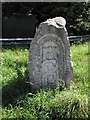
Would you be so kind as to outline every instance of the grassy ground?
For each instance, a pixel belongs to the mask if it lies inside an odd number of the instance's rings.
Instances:
[[[2,72],[2,76],[0,75],[2,79],[2,101],[3,99],[2,106],[2,117],[3,119],[16,118],[17,120],[21,119],[38,120],[60,120],[60,118],[69,118],[73,120],[75,118],[89,119],[88,101],[88,97],[90,93],[89,84],[89,79],[88,72],[89,74],[88,67],[88,56],[89,58],[88,43],[86,42],[82,44],[75,44],[71,46],[71,50],[73,63],[74,73],[74,78],[72,82],[71,81],[71,86],[70,90],[64,89],[63,91],[59,91],[57,87],[54,91],[52,90],[45,91],[41,90],[36,92],[35,94],[30,92],[30,89],[26,82],[28,79],[29,75],[28,71],[29,67],[28,62],[28,55],[29,53],[28,48],[24,47],[20,47],[7,49],[3,49],[2,52],[2,66],[0,66],[1,72]]]

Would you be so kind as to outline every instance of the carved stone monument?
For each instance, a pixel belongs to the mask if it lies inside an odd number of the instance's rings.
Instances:
[[[55,17],[57,18],[50,19],[40,24],[38,28],[34,38],[31,43],[30,48],[30,57],[29,61],[30,67],[30,82],[31,86],[33,89],[42,88],[49,88],[47,87],[55,88],[57,87],[60,81],[64,81],[66,87],[70,86],[70,83],[73,77],[73,71],[71,63],[70,50],[69,39],[68,41],[67,31],[65,27],[66,21],[64,18],[60,17]]]

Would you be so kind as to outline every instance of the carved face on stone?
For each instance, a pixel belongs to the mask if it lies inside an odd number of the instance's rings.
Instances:
[[[62,18],[54,18],[53,20],[49,20],[43,23],[41,23],[40,27],[39,27],[35,37],[32,42],[30,48],[30,80],[35,86],[32,87],[34,88],[38,87],[39,88],[47,88],[49,87],[56,88],[56,87],[58,84],[59,80],[64,80],[67,85],[71,83],[70,82],[72,78],[72,74],[70,58],[70,49],[68,40],[66,36],[67,36],[66,30],[64,26],[66,24],[61,21],[63,23],[61,28],[60,26],[57,25],[58,21],[60,24],[60,19]],[[52,23],[53,21],[57,23],[54,24]],[[50,25],[49,23],[50,21]]]
[[[48,86],[47,85],[47,84],[52,85],[50,84],[55,84],[55,83],[57,80],[59,76],[58,75],[58,64],[57,66],[58,62],[57,64],[58,58],[57,60],[58,50],[58,46],[53,42],[47,42],[43,44],[42,48],[41,52],[42,50],[41,56],[42,54],[41,59],[42,57],[41,70],[41,75],[42,73],[41,78],[42,76],[42,81],[44,81],[44,85]]]

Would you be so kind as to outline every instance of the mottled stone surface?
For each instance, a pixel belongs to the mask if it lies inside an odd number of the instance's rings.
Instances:
[[[46,88],[50,87],[52,88],[56,88],[57,85],[58,87],[59,82],[63,80],[66,86],[69,86],[71,81],[73,77],[73,69],[71,64],[70,49],[69,41],[67,37],[67,31],[65,27],[66,22],[64,18],[60,17],[55,17],[57,18],[50,19],[40,24],[38,28],[34,38],[31,43],[30,48],[30,57],[29,61],[30,67],[30,82],[31,86],[33,89],[42,88]]]

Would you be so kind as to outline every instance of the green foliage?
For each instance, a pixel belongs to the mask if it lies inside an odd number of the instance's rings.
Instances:
[[[4,105],[7,105],[9,103],[13,103],[14,105],[14,103],[18,97],[27,93],[27,89],[28,90],[25,81],[26,83],[26,79],[27,81],[29,77],[28,74],[28,50],[26,49],[19,48],[15,49],[4,49],[2,52],[2,56],[1,67],[0,65],[1,72],[2,74],[0,75],[2,79],[1,78],[2,82],[2,93],[3,101]]]
[[[48,90],[48,92],[44,91],[41,90],[41,91],[33,95],[29,93],[24,97],[26,98],[21,98],[21,100],[18,100],[16,106],[14,107],[11,106],[13,105],[9,105],[8,109],[6,106],[3,110],[3,118],[15,118],[19,119],[26,118],[37,120],[37,119],[44,120],[51,120],[55,119],[57,120],[61,118],[72,118],[70,119],[77,118],[81,118],[85,119],[88,118],[88,99],[86,95],[81,95],[79,91],[79,90],[68,91],[66,90],[63,91],[58,93],[57,91]]]
[[[71,46],[71,50],[73,63],[74,71],[74,78],[71,84],[70,90],[66,89],[66,88],[61,91],[60,91],[59,87],[54,90],[50,89],[46,90],[39,90],[34,93],[31,92],[29,87],[26,83],[27,80],[29,75],[28,70],[28,49],[24,48],[8,49],[3,49],[2,52],[2,67],[1,65],[2,73],[2,94],[3,99],[2,108],[2,115],[3,119],[10,119],[8,118],[15,119],[13,118],[20,120],[18,119],[41,120],[56,120],[65,119],[69,118],[70,120],[77,119],[88,119],[89,114],[89,110],[88,108],[89,104],[88,101],[88,97],[90,90],[89,85],[88,68],[88,58],[89,54],[88,47],[88,42],[81,44],[75,44]]]
[[[2,12],[3,10],[3,15],[7,15],[8,16],[12,15],[23,16],[21,15],[28,16],[29,14],[33,14],[35,15],[37,19],[37,22],[38,26],[41,22],[45,21],[50,18],[57,17],[61,16],[65,18],[67,22],[67,29],[69,33],[69,35],[84,35],[89,34],[90,18],[90,2],[40,2],[34,3],[36,2],[25,3],[19,2],[21,3],[15,3],[5,2],[4,4],[3,2],[3,7],[1,8],[3,8]]]
[[[73,45],[71,48],[72,56],[74,71],[74,81],[77,85],[78,89],[79,89],[84,92],[88,94],[89,85],[89,81],[90,77],[89,78],[88,64],[89,64],[88,61],[89,54],[88,45],[90,43],[85,43],[87,44],[83,44]]]

